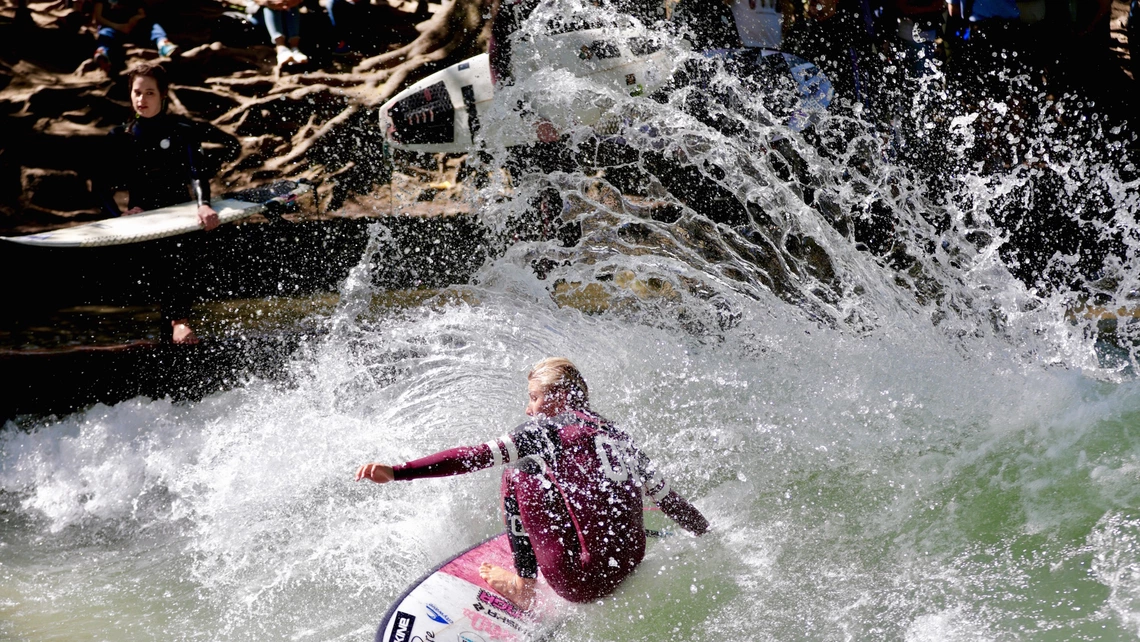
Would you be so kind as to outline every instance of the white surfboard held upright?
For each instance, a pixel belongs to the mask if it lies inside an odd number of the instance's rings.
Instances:
[[[481,54],[424,78],[393,97],[380,108],[380,125],[388,144],[395,148],[426,153],[462,153],[470,150],[480,133],[487,130],[488,111],[495,96],[488,54]],[[512,70],[517,84],[522,85],[544,69],[566,71],[576,78],[589,79],[597,89],[635,96],[652,93],[667,83],[674,71],[667,55],[653,40],[624,29],[587,29],[563,33],[534,35],[513,44]],[[545,119],[569,117],[573,124],[593,125],[602,114],[594,101],[571,104],[570,113],[563,113],[561,104],[543,98],[558,98],[557,94],[542,95],[552,90],[546,88],[541,92],[530,92],[527,101],[536,116]],[[495,143],[507,146],[536,142],[536,136],[518,123],[495,123],[495,130],[506,136]],[[502,118],[525,118],[518,110],[502,109]]]

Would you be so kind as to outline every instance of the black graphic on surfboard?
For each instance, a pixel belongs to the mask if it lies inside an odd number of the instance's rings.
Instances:
[[[404,144],[439,144],[452,143],[454,139],[454,126],[455,110],[445,84],[441,81],[398,101],[389,111],[389,116],[395,129],[392,133],[393,139]]]

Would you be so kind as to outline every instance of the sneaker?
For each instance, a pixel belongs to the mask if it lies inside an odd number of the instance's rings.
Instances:
[[[169,58],[178,48],[178,46],[169,40],[164,38],[158,42],[158,46],[157,48],[160,56]]]
[[[277,47],[277,62],[278,66],[284,66],[294,64],[294,60],[292,55],[292,51],[288,48],[283,46]]]
[[[309,57],[305,54],[301,52],[298,48],[291,48],[290,51],[292,61],[296,64],[301,65],[306,65],[309,61]]]
[[[106,73],[110,73],[111,64],[107,48],[100,45],[96,50],[93,56],[93,59],[100,69]]]

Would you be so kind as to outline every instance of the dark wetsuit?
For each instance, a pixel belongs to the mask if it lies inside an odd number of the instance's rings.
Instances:
[[[608,594],[638,566],[644,554],[643,495],[650,498],[684,528],[700,535],[709,528],[706,519],[690,504],[670,489],[667,481],[658,474],[648,457],[636,448],[628,435],[598,416],[582,412],[568,412],[553,418],[527,422],[498,440],[477,446],[456,448],[394,467],[395,480],[456,475],[497,465],[512,464],[503,477],[504,506],[518,575],[535,578],[539,567],[553,590],[568,601],[587,602]]]
[[[123,215],[113,197],[117,190],[129,191],[128,209],[138,207],[148,211],[194,200],[200,205],[210,205],[210,176],[196,125],[191,120],[163,113],[151,118],[140,118],[112,130],[108,155],[100,160],[98,194],[102,208],[110,217]],[[185,257],[177,251],[156,264],[153,285],[156,289],[164,320],[182,319],[189,316],[191,301],[184,280],[189,274],[185,268]]]
[[[129,191],[130,198],[128,208],[138,207],[149,210],[182,203],[195,198],[199,205],[210,203],[209,175],[195,124],[187,119],[167,114],[161,114],[151,118],[139,118],[126,125],[114,128],[111,133],[111,153],[104,171],[108,172],[103,187],[102,206],[109,215],[116,216],[122,215],[113,199],[114,191],[121,188]]]

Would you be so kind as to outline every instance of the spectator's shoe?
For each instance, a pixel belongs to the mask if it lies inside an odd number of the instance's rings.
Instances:
[[[292,48],[290,51],[292,60],[294,64],[300,65],[304,65],[309,63],[309,57],[305,54],[301,52],[298,48]]]
[[[93,56],[93,60],[103,72],[109,74],[111,70],[111,62],[106,47],[100,46],[96,50]]]
[[[295,63],[292,55],[292,51],[288,48],[280,45],[277,49],[277,65],[280,67],[287,66]]]
[[[334,55],[347,55],[352,53],[352,49],[350,45],[348,45],[346,41],[340,40],[336,46],[333,51]]]
[[[158,43],[157,49],[160,55],[160,56],[169,58],[178,48],[178,46],[167,39],[163,38]]]

